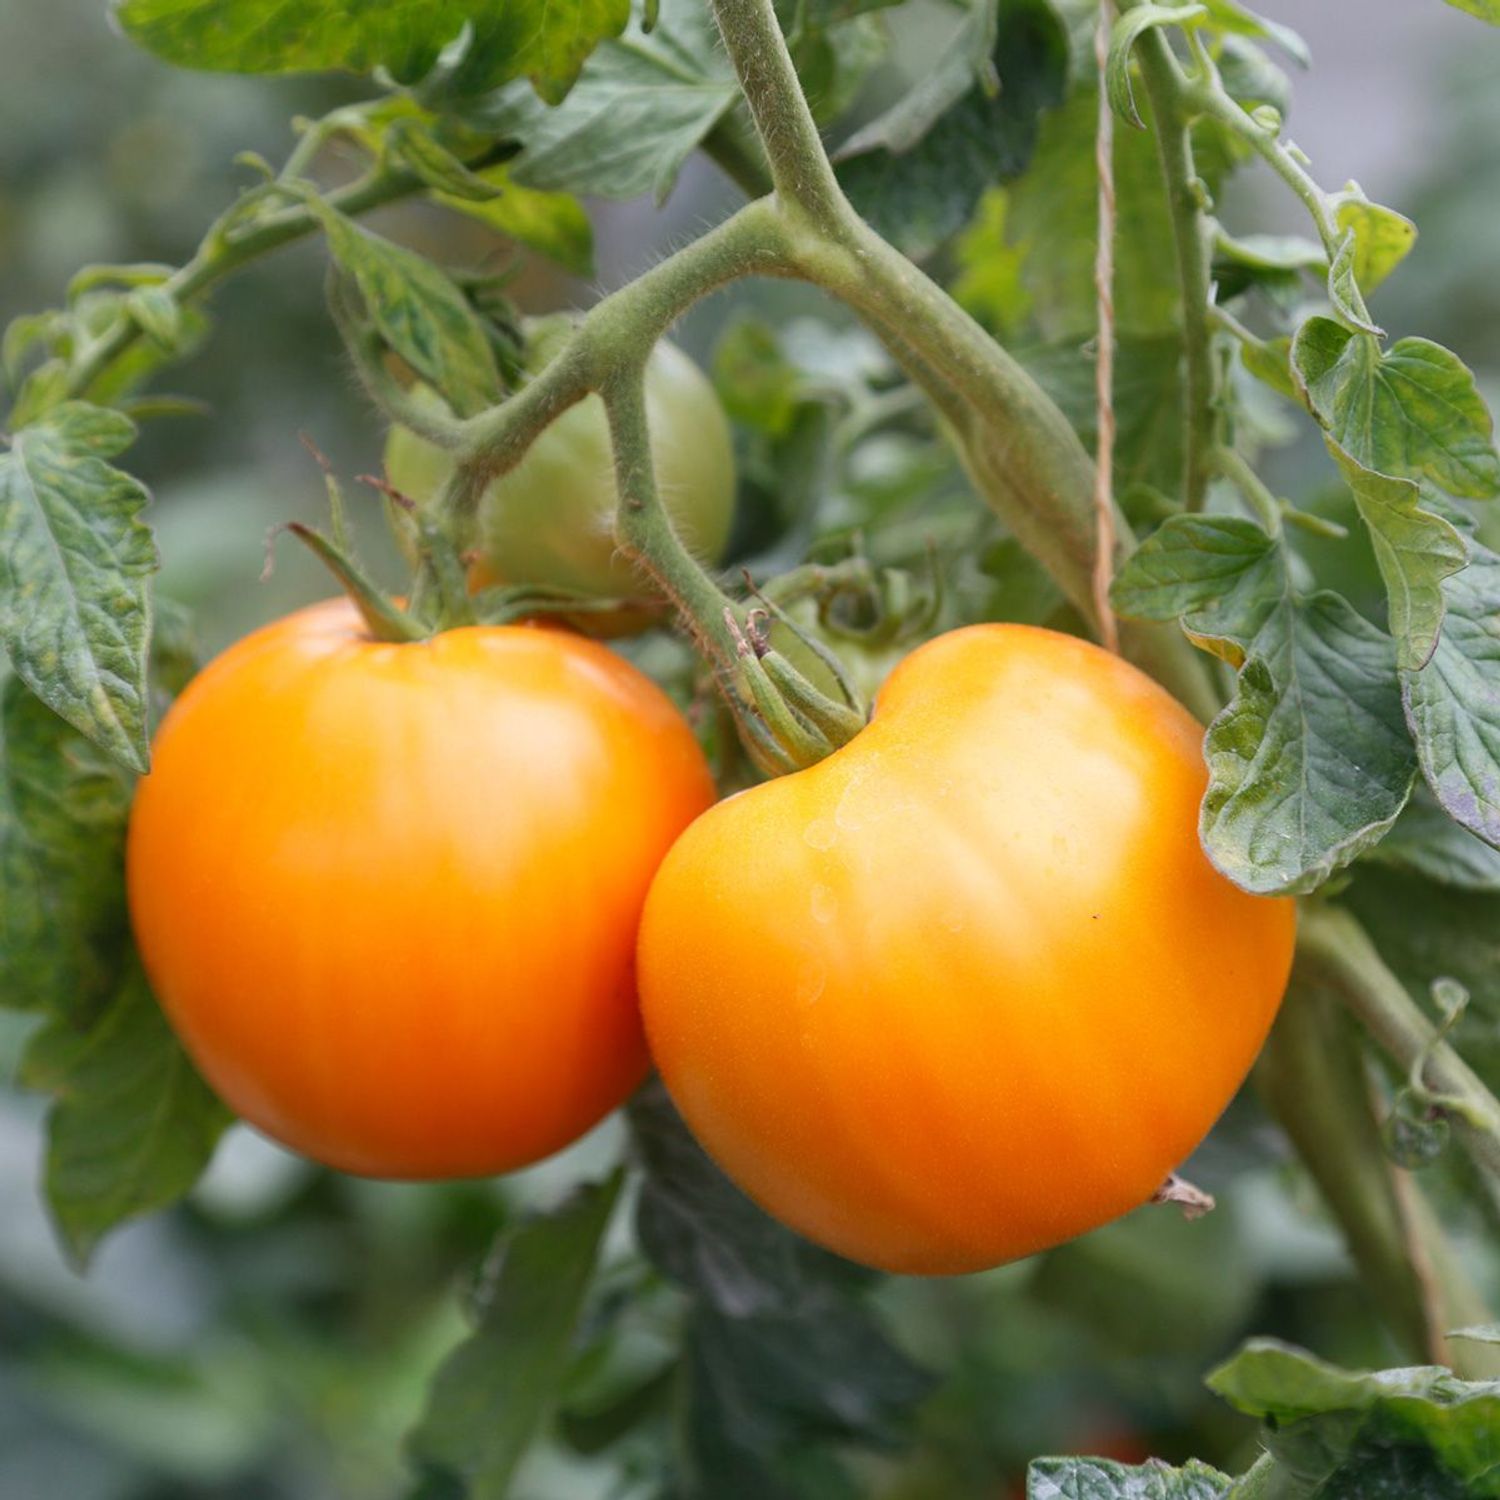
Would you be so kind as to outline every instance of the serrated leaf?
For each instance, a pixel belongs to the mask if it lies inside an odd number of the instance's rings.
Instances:
[[[1121,14],[1113,25],[1105,71],[1105,89],[1112,110],[1120,119],[1137,129],[1144,130],[1146,126],[1136,105],[1130,71],[1133,49],[1143,34],[1153,28],[1181,25],[1208,14],[1204,4],[1175,5],[1152,3],[1148,0]]]
[[[21,1066],[20,1081],[27,1087],[57,1096],[48,1118],[45,1188],[53,1221],[74,1262],[84,1266],[103,1235],[127,1220],[166,1206],[187,1191],[205,1168],[231,1116],[201,1080],[168,1026],[139,969],[132,966],[110,1005],[87,1025],[56,1018],[33,1038]]]
[[[467,37],[450,85],[475,94],[516,78],[530,77],[545,97],[560,99],[597,43],[620,32],[628,17],[628,0],[514,0],[477,7],[466,0],[404,0],[404,4],[352,6],[345,0],[120,0],[114,14],[125,32],[161,58],[184,67],[244,73],[278,73],[340,69],[366,74],[383,67],[401,83],[412,83],[429,73],[449,44]]]
[[[1500,493],[1500,453],[1496,452],[1493,420],[1470,371],[1456,355],[1440,345],[1422,338],[1404,337],[1384,352],[1373,338],[1356,335],[1328,318],[1312,317],[1299,328],[1293,347],[1293,360],[1307,404],[1335,441],[1357,462],[1380,473],[1411,479],[1426,479],[1453,496],[1486,500]]]
[[[1500,1382],[1465,1382],[1439,1366],[1369,1372],[1346,1371],[1327,1364],[1298,1349],[1269,1340],[1255,1340],[1208,1377],[1208,1386],[1239,1410],[1267,1421],[1263,1440],[1280,1465],[1291,1471],[1306,1494],[1355,1497],[1383,1492],[1419,1500],[1492,1500],[1500,1494],[1497,1436],[1500,1432]]]
[[[513,86],[499,92],[474,118],[488,132],[520,141],[522,150],[510,164],[512,181],[537,189],[627,199],[650,192],[660,201],[668,195],[683,164],[733,104],[739,92],[707,7],[696,0],[663,0],[656,26],[648,35],[635,21],[621,38],[601,45],[565,102],[554,108],[545,107],[526,89]]]
[[[1449,816],[1491,845],[1500,846],[1500,557],[1471,537],[1469,566],[1443,581],[1445,613],[1436,648],[1423,670],[1402,675],[1406,714],[1426,781]]]
[[[594,244],[592,224],[583,206],[569,193],[547,192],[516,183],[506,166],[497,166],[477,175],[495,191],[482,201],[471,195],[462,197],[435,191],[434,200],[483,223],[512,240],[546,256],[576,276],[587,277],[594,275]]]
[[[361,228],[319,199],[309,200],[323,226],[329,248],[340,270],[357,286],[368,315],[381,337],[425,382],[441,392],[455,412],[468,417],[497,402],[502,392],[494,355],[481,323],[458,287],[441,269],[424,257]]]
[[[1029,1466],[1027,1480],[1027,1500],[1226,1500],[1232,1484],[1228,1476],[1195,1461],[1180,1469],[1155,1460],[1138,1468],[1103,1459],[1080,1458],[1038,1459]]]
[[[1370,201],[1356,183],[1351,181],[1339,192],[1329,197],[1339,231],[1353,236],[1352,275],[1366,294],[1373,293],[1410,251],[1417,236],[1417,228],[1408,218],[1396,211]]]
[[[1393,824],[1409,795],[1417,765],[1400,714],[1393,643],[1336,595],[1324,592],[1304,598],[1292,585],[1286,551],[1253,522],[1233,517],[1181,516],[1170,519],[1133,554],[1115,581],[1114,601],[1121,614],[1160,619],[1178,617],[1194,642],[1241,667],[1234,697],[1209,728],[1204,746],[1211,778],[1202,809],[1203,844],[1215,864],[1242,887],[1262,893],[1310,891],[1372,844]]]
[[[9,451],[0,452],[0,640],[17,675],[55,712],[126,765],[141,771],[146,765],[146,657],[150,623],[149,576],[158,567],[155,545],[140,516],[149,496],[138,481],[106,462],[134,440],[135,426],[121,414],[77,402],[66,402],[12,435]]]
[[[618,1171],[604,1181],[577,1189],[563,1204],[506,1235],[499,1248],[498,1267],[474,1332],[448,1356],[431,1381],[425,1413],[406,1441],[410,1457],[419,1468],[452,1483],[469,1500],[501,1500],[528,1445],[558,1397],[572,1352],[572,1343],[623,1178]]]
[[[883,146],[839,161],[838,177],[858,211],[909,255],[923,258],[965,226],[988,188],[1029,173],[1043,113],[1061,103],[1066,87],[1067,32],[1047,0],[1000,0],[992,61],[999,91],[991,93],[973,76],[967,90],[907,148],[898,152]]]

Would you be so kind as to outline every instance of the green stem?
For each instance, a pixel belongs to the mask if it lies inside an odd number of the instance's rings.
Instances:
[[[1211,70],[1202,78],[1182,79],[1180,92],[1183,101],[1192,111],[1209,115],[1228,127],[1258,154],[1304,204],[1312,218],[1324,247],[1331,258],[1336,255],[1341,235],[1325,193],[1274,131],[1260,124],[1225,90],[1216,72]]]
[[[1285,1130],[1338,1223],[1362,1277],[1402,1347],[1403,1358],[1429,1360],[1442,1330],[1429,1326],[1426,1297],[1407,1250],[1403,1217],[1370,1103],[1362,1051],[1348,1019],[1302,976],[1289,993],[1256,1069],[1256,1082],[1265,1104]]]
[[[786,211],[802,213],[819,225],[838,226],[853,215],[837,181],[803,91],[771,0],[711,0],[713,12],[765,151],[774,188]]]
[[[253,222],[242,231],[225,233],[222,219],[212,227],[194,256],[165,282],[164,290],[181,306],[209,290],[241,266],[287,244],[318,231],[320,221],[305,207],[291,207]],[[83,397],[96,380],[137,342],[143,331],[130,317],[121,315],[70,369],[66,395]],[[423,183],[411,173],[380,168],[328,197],[327,202],[342,213],[353,217],[422,189]]]
[[[1188,117],[1183,108],[1184,78],[1161,28],[1150,28],[1138,42],[1137,53],[1153,116],[1158,154],[1165,184],[1181,293],[1184,361],[1184,505],[1188,511],[1202,510],[1212,466],[1218,402],[1218,386],[1209,319],[1211,287],[1207,229],[1204,218],[1201,186],[1195,170]]]
[[[1278,536],[1282,529],[1282,513],[1280,503],[1240,453],[1230,447],[1217,448],[1212,455],[1212,460],[1224,476],[1232,481],[1255,510],[1258,518],[1271,536]]]
[[[1390,971],[1362,927],[1350,914],[1330,905],[1308,909],[1303,918],[1298,951],[1305,964],[1338,996],[1406,1075],[1418,1075],[1429,1089],[1445,1097],[1456,1131],[1480,1171],[1493,1187],[1500,1187],[1500,1102],[1426,1017],[1400,981]]]
[[[703,142],[703,150],[725,175],[740,188],[748,199],[765,197],[775,190],[765,154],[754,131],[750,128],[739,110],[735,109],[725,114],[710,132]]]

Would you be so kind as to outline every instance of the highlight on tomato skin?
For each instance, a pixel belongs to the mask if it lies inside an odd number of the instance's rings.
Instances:
[[[549,1155],[585,1132],[633,1091],[648,1069],[632,973],[638,915],[652,874],[674,838],[714,797],[708,767],[686,722],[656,685],[607,648],[564,631],[537,627],[470,627],[407,646],[371,642],[345,600],[289,615],[231,647],[187,687],[156,736],[154,770],[141,781],[128,832],[128,886],[132,922],[149,977],[168,1017],[207,1080],[239,1115],[291,1148],[344,1171],[398,1179],[473,1176],[507,1171]]]
[[[852,1259],[893,1271],[941,1275],[982,1269],[1060,1243],[1144,1204],[1205,1135],[1241,1084],[1269,1029],[1288,979],[1296,921],[1291,901],[1246,895],[1211,866],[1198,842],[1197,813],[1206,779],[1199,725],[1163,689],[1128,663],[1077,639],[1034,627],[984,624],[943,635],[907,657],[884,687],[870,726],[826,761],[718,804],[683,835],[659,870],[644,911],[639,954],[641,995],[652,1054],[675,1103],[711,1155],[763,1207],[813,1240]]]

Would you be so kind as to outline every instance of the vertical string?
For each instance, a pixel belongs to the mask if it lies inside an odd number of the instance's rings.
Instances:
[[[1101,642],[1110,651],[1118,651],[1118,630],[1110,599],[1117,531],[1113,495],[1113,455],[1116,425],[1113,398],[1115,343],[1115,311],[1113,297],[1116,204],[1113,161],[1114,119],[1104,82],[1114,16],[1114,0],[1100,0],[1094,40],[1099,83],[1096,133],[1097,203],[1097,240],[1094,272],[1096,299],[1096,471],[1095,488],[1096,548],[1093,573],[1094,610]]]

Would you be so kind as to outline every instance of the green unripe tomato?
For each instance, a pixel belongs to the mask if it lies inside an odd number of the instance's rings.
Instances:
[[[518,465],[487,488],[478,514],[480,559],[472,576],[476,587],[496,583],[534,585],[573,591],[599,598],[641,598],[650,588],[616,547],[613,532],[615,489],[609,430],[602,400],[591,394],[545,429]],[[735,476],[730,428],[711,383],[690,358],[672,344],[660,342],[646,365],[645,394],[658,487],[680,538],[695,556],[710,565],[721,557],[732,521]],[[389,436],[384,457],[388,482],[421,505],[431,501],[453,470],[450,454],[406,429],[395,426]],[[536,340],[545,354],[548,340]],[[437,399],[426,391],[418,399]]]

